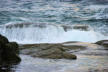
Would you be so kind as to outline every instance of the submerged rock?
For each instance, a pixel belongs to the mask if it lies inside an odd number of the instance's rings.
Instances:
[[[7,38],[1,35],[0,36],[0,66],[4,65],[2,66],[6,65],[15,64],[20,62],[21,60],[19,56],[18,55],[19,49],[18,48],[18,44],[15,42],[9,42]]]
[[[90,26],[86,25],[78,24],[76,25],[74,25],[73,28],[74,29],[86,31],[89,31],[90,30]]]

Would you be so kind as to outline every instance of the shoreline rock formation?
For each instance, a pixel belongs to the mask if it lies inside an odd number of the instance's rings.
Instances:
[[[45,58],[54,59],[77,59],[77,54],[92,55],[97,55],[95,56],[100,55],[108,55],[108,53],[104,50],[106,49],[103,45],[99,45],[101,41],[94,43],[80,42],[74,41],[70,41],[72,42],[57,43],[47,43],[33,44],[22,44],[21,46],[21,43],[19,47],[20,49],[20,53],[25,55],[29,55],[33,57]],[[106,45],[108,45],[107,43]]]
[[[18,54],[19,54],[19,47],[17,43],[15,42],[9,42],[7,38],[1,35],[0,36],[0,67],[6,66],[19,63],[21,60]]]
[[[45,58],[54,59],[77,59],[77,56],[66,51],[69,49],[64,46],[60,44],[49,44],[45,43],[43,44],[34,44],[20,45],[20,48],[21,54],[29,55],[33,57]]]

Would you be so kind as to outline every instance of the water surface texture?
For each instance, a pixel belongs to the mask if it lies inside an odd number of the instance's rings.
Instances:
[[[95,42],[99,40],[106,39],[107,39],[108,31],[108,1],[106,0],[66,0],[1,0],[0,3],[0,33],[4,35],[9,38],[10,41],[16,41],[20,43],[37,43],[48,42],[46,43],[56,42],[75,41],[91,42]],[[90,25],[91,27],[92,28],[88,31],[75,31],[72,29],[65,32],[61,26],[62,25],[75,25],[77,24],[86,25]],[[35,23],[36,25],[42,23],[43,26],[47,24],[54,24],[52,25],[47,25],[45,29],[45,27],[36,27],[31,24],[32,25],[26,26],[28,25],[18,27],[14,27],[8,28],[4,26],[7,25],[18,24],[20,23]],[[85,37],[85,39],[84,40],[81,38]]]

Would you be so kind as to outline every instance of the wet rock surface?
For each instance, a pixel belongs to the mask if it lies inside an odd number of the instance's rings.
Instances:
[[[30,45],[21,45],[20,47],[22,55],[23,54],[32,55],[30,56],[37,57],[46,58],[55,59],[59,59],[63,58],[70,59],[74,59],[78,58],[74,55],[68,52],[65,51],[67,51],[71,48],[67,47],[63,46],[65,45],[59,44],[30,44],[32,45],[28,44]]]
[[[59,59],[63,58],[70,59],[75,59],[78,57],[75,55],[92,55],[101,56],[106,55],[107,57],[108,53],[106,50],[106,47],[105,47],[101,45],[99,45],[95,43],[93,44],[94,43],[80,42],[73,41],[73,42],[56,43],[54,44],[43,43],[39,44],[30,44],[20,45],[21,54],[30,55],[34,57],[48,58],[55,59]]]
[[[106,72],[108,71],[108,65],[107,61],[108,57],[108,52],[104,46],[103,45],[99,45],[95,43],[80,42],[76,41],[69,41],[71,42],[58,43],[48,44],[48,43],[32,44],[24,44],[20,45],[20,53],[24,55],[30,56],[31,58],[35,59],[34,62],[32,62],[30,63],[34,63],[34,69],[36,64],[40,64],[38,65],[43,67],[43,68],[42,68],[43,70],[41,70],[38,67],[36,70],[40,70],[40,71],[41,72],[43,72],[44,69],[46,72],[53,72],[55,70],[56,72],[60,72],[62,71],[58,71],[61,70],[62,66],[66,66],[64,67],[62,72]],[[50,71],[48,67],[49,65],[51,69]],[[61,68],[57,70],[58,69],[55,69],[59,67],[61,67]],[[71,59],[76,59],[77,57],[77,60],[73,60]],[[46,66],[46,67],[45,69],[43,66]],[[24,59],[27,60],[29,61],[29,59]],[[48,68],[48,69],[47,71],[46,69]],[[40,62],[41,64],[38,63]],[[48,63],[48,66],[47,66],[46,63],[47,65]],[[38,60],[39,58],[39,62]],[[35,61],[36,59],[36,63]],[[35,68],[34,70],[35,72]],[[40,61],[41,60],[43,61]]]
[[[21,60],[19,56],[18,57],[19,49],[18,44],[15,42],[9,42],[7,38],[1,35],[0,36],[0,67],[7,65],[16,64],[20,62]]]
[[[49,69],[48,65],[53,69],[55,70],[56,68],[52,67],[55,66],[55,63],[57,63],[57,66],[64,65],[62,66],[66,65],[67,68],[62,72],[81,72],[79,71],[88,72],[107,72],[108,70],[107,71],[108,66],[107,65],[108,51],[106,46],[101,45],[102,42],[100,40],[98,45],[98,43],[97,43],[77,42],[79,41],[69,41],[71,42],[57,43],[48,43],[32,44],[20,44],[18,49],[18,46],[16,42],[9,42],[5,45],[7,49],[8,47],[10,52],[10,49],[13,52],[13,50],[16,54],[14,55],[13,54],[15,53],[9,53],[9,55],[13,56],[12,57],[12,61],[13,59],[17,59],[15,58],[18,57],[18,53],[19,54],[27,56],[27,58],[24,58],[23,61],[24,63],[21,63],[23,67],[23,64],[25,64],[25,66],[24,70],[26,70],[23,72],[28,72],[25,68],[28,68],[29,71],[30,69],[26,66],[28,65],[31,69],[33,67],[34,70],[32,71],[38,70],[41,72],[44,70],[39,69],[38,66],[38,65],[43,67],[41,68],[44,69],[47,71],[46,69]],[[26,64],[25,61],[28,62],[30,63],[28,64]],[[69,65],[73,67],[68,68]],[[98,67],[99,64],[102,67]],[[38,61],[38,59],[41,60],[43,61]],[[1,62],[3,60],[1,59],[0,59]],[[77,59],[78,60],[73,60],[73,59]],[[39,62],[42,62],[40,65]],[[45,68],[44,67],[44,66],[48,66]],[[32,61],[32,60],[33,59],[33,61],[33,62],[29,62]],[[53,63],[52,65],[53,62],[52,61],[54,61],[54,65]],[[31,57],[29,58],[33,58],[32,59],[31,59],[28,58]],[[37,67],[34,66],[37,65]],[[52,72],[52,70],[49,71],[49,72],[51,71]],[[58,72],[60,71],[58,70],[57,70]],[[20,49],[20,54],[19,52]],[[11,60],[11,59],[7,59],[10,60]],[[58,60],[56,61],[53,60]],[[48,64],[49,63],[50,63],[52,64]],[[15,55],[16,55],[17,55],[16,57]],[[63,63],[62,61],[63,59]],[[33,63],[33,65],[31,64]],[[90,68],[89,66],[90,64]],[[22,57],[23,59],[23,56]],[[76,68],[77,67],[79,68]],[[35,69],[36,68],[38,69]]]

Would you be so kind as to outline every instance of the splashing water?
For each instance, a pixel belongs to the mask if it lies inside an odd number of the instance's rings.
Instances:
[[[107,0],[103,1],[99,0],[98,2],[102,2],[101,4],[99,3],[98,4],[96,0],[80,0],[76,1],[72,0],[34,0],[14,0],[16,1],[10,0],[2,0],[0,4],[0,34],[2,34],[6,36],[11,41],[16,41],[19,43],[41,43],[45,42],[50,43],[54,42],[55,43],[59,42],[72,41],[80,41],[89,42],[93,42],[104,39],[107,39],[108,33],[108,11],[108,5],[106,4],[102,4],[103,2],[107,4]],[[88,31],[84,31],[76,30],[68,28],[68,31],[65,31],[63,27],[61,27],[61,25],[70,26],[75,25],[78,24],[82,25],[84,24],[92,26],[90,27],[92,28]],[[21,23],[29,23],[31,24],[30,26],[20,27],[13,27],[9,28],[5,27],[7,24],[19,24]],[[45,23],[42,25],[46,25],[47,26],[43,28],[37,27],[33,27],[31,23],[37,23],[35,24]]]
[[[69,41],[78,41],[89,42],[93,42],[104,39],[106,39],[108,38],[103,35],[99,33],[94,31],[93,29],[88,30],[87,31],[85,26],[86,25],[82,25],[82,27],[85,27],[85,29],[83,30],[78,29],[80,28],[76,29],[74,28],[76,27],[80,27],[76,25],[71,26],[73,25],[68,26],[68,25],[63,26],[63,25],[50,24],[38,23],[40,24],[32,23],[23,23],[19,24],[8,24],[2,27],[1,29],[1,33],[6,36],[7,36],[10,41],[17,41],[19,43],[57,43]]]

